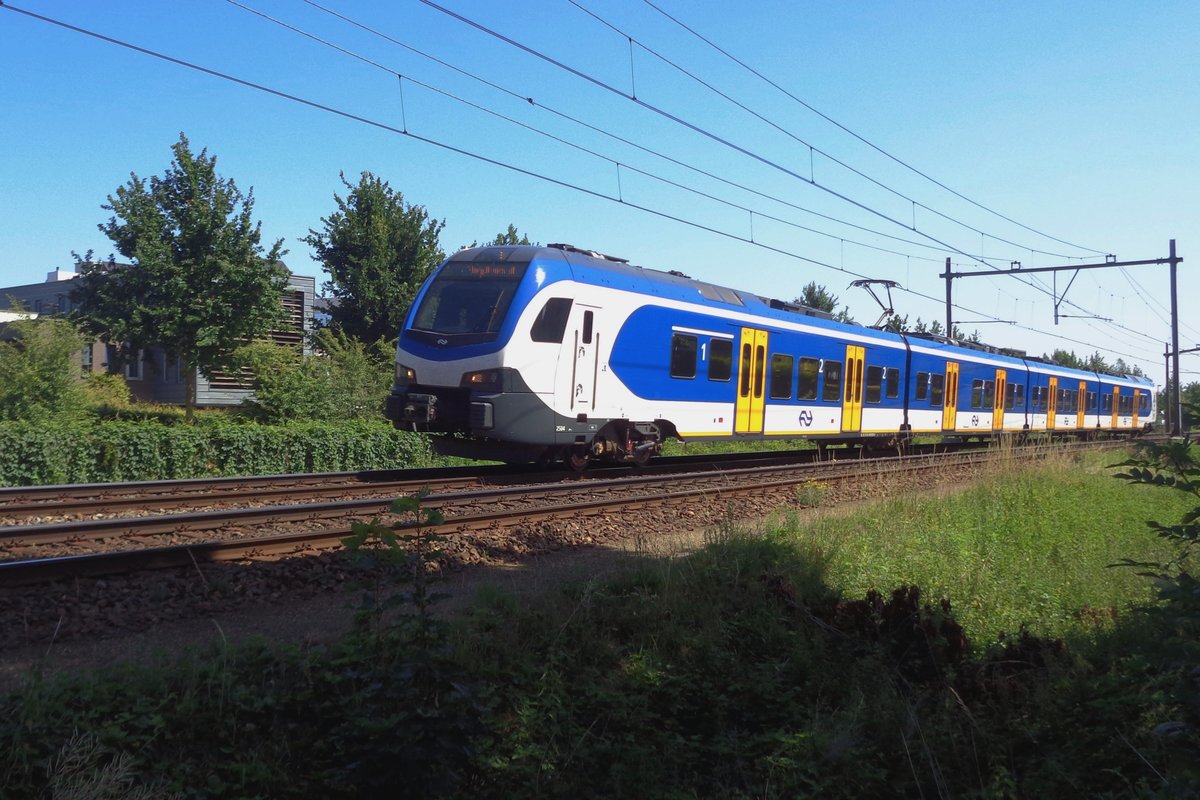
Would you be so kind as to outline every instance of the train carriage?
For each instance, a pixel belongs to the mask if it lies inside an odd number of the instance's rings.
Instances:
[[[825,443],[892,442],[918,434],[976,437],[1034,430],[1085,434],[1140,431],[1153,417],[1153,386],[1145,379],[1073,370],[1004,351],[932,337],[888,332],[835,321],[822,312],[689,278],[681,273],[656,271],[566,245],[473,248],[450,256],[421,288],[398,339],[396,377],[386,412],[399,428],[437,433],[440,451],[511,461],[563,458],[579,468],[592,459],[643,462],[658,452],[664,439],[809,438]]]

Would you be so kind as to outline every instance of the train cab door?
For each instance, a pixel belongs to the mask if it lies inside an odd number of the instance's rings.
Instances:
[[[1085,424],[1085,417],[1087,390],[1087,385],[1085,381],[1079,381],[1078,387],[1077,406],[1077,412],[1076,429],[1083,429]]]
[[[995,376],[995,386],[993,402],[993,408],[992,427],[994,431],[1004,431],[1005,396],[1007,388],[1006,379],[1006,370],[1001,369],[997,369]]]
[[[573,413],[580,414],[593,413],[595,405],[598,362],[599,333],[595,328],[596,307],[590,307],[576,303],[572,313],[570,326],[573,331],[574,345],[574,357],[572,361],[571,395],[570,408]]]
[[[1138,429],[1139,425],[1140,398],[1142,394],[1141,390],[1137,390],[1135,389],[1133,393],[1132,412],[1132,425],[1134,429]]]
[[[768,332],[751,328],[741,328],[738,364],[738,391],[735,409],[735,433],[759,433],[763,432],[765,370]]]
[[[1120,391],[1119,387],[1113,387],[1112,392],[1111,426],[1114,430],[1117,429],[1119,424],[1118,419],[1119,413]]]
[[[864,346],[848,345],[846,349],[846,366],[841,431],[846,432],[858,432],[861,428],[863,397],[863,385],[865,350]]]
[[[1058,390],[1058,378],[1052,375],[1049,379],[1049,383],[1047,395],[1047,420],[1046,422],[1047,430],[1054,430],[1056,427],[1056,421]]]
[[[959,362],[947,361],[946,366],[946,371],[942,430],[947,431],[954,431],[956,427],[957,406],[958,402],[959,372]]]

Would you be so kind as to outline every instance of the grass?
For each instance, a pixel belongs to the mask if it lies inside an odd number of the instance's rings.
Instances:
[[[1008,469],[978,486],[932,501],[924,496],[896,497],[847,515],[831,512],[803,522],[795,517],[776,534],[807,542],[827,563],[826,581],[845,596],[861,596],[868,590],[916,584],[928,595],[950,598],[958,619],[977,641],[994,641],[1001,632],[1014,633],[1023,627],[1041,636],[1061,636],[1152,598],[1153,586],[1130,569],[1115,569],[1108,566],[1137,553],[1140,560],[1166,560],[1173,551],[1146,527],[1147,519],[1176,519],[1188,508],[1181,498],[1151,487],[1117,485],[1108,466],[1121,459],[1110,454],[1092,454],[1079,458],[1057,457],[1047,464],[1028,465],[1014,461]]]
[[[1146,580],[1106,565],[1122,557],[1157,560],[1164,547],[1142,521],[1179,517],[1170,493],[1119,483],[1096,458],[1022,467],[941,500],[905,498],[865,506],[846,516],[815,512],[756,533],[730,526],[713,532],[704,550],[674,559],[637,555],[611,579],[579,582],[533,602],[490,589],[462,617],[421,630],[401,625],[388,636],[354,636],[317,650],[247,647],[78,678],[43,678],[0,701],[0,783],[8,797],[45,797],[65,784],[117,793],[209,797],[895,797],[1184,797],[1197,787],[1195,713],[1179,696],[1177,621],[1150,604]],[[1166,721],[1188,721],[1180,735],[1156,733]],[[890,591],[915,582],[923,595]],[[949,613],[936,602],[944,594],[953,602]]]

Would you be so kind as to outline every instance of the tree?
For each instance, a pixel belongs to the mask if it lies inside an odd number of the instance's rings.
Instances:
[[[287,271],[279,261],[283,252],[281,239],[264,255],[259,224],[252,221],[253,189],[244,195],[232,180],[216,175],[216,156],[208,156],[206,149],[194,155],[183,132],[172,148],[175,157],[163,176],[143,180],[135,174],[101,207],[115,214],[99,227],[131,263],[118,265],[111,255],[107,263],[92,262],[90,250],[84,258],[75,255],[80,276],[70,296],[77,309],[72,312],[84,331],[114,345],[127,357],[145,347],[159,346],[178,358],[185,367],[187,420],[192,421],[196,400],[196,369],[210,379],[215,371],[230,366],[234,349],[267,331],[282,318],[281,294],[287,283]]]
[[[848,307],[843,307],[840,311],[836,310],[839,298],[827,290],[823,285],[819,285],[814,282],[809,282],[802,290],[801,295],[792,302],[829,313],[836,321],[853,324],[854,320],[849,313]]]
[[[831,314],[835,312],[839,298],[828,291],[825,287],[810,281],[802,290],[801,295],[793,302]]]
[[[72,361],[82,348],[83,342],[79,332],[66,319],[22,317],[5,325],[4,338],[0,340],[0,420],[44,421],[60,414],[70,414],[81,409],[86,404],[78,364]]]
[[[1058,348],[1053,351],[1053,353],[1048,356],[1044,354],[1043,358],[1059,365],[1070,368],[1085,369],[1086,365],[1074,352]]]
[[[506,231],[499,233],[491,240],[483,244],[483,246],[501,246],[532,245],[536,243],[529,240],[527,235],[519,233],[517,228],[513,225],[509,224]],[[481,246],[477,240],[473,240],[471,244],[460,247],[459,250],[469,249]]]
[[[357,186],[350,184],[341,172],[340,177],[349,194],[344,198],[334,194],[337,211],[322,219],[323,231],[310,230],[304,240],[331,277],[322,288],[337,300],[330,311],[332,325],[366,344],[395,338],[422,282],[445,257],[437,239],[445,222],[432,219],[424,207],[410,204],[384,180],[364,171]]]

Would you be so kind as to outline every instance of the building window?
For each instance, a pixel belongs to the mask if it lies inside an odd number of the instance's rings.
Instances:
[[[84,373],[91,373],[94,367],[93,362],[93,349],[91,344],[89,343],[82,349],[81,356],[81,371]]]
[[[127,363],[125,367],[125,377],[129,380],[142,380],[143,376],[143,367],[144,351],[138,350],[134,355]]]

